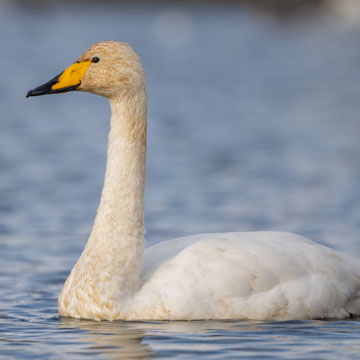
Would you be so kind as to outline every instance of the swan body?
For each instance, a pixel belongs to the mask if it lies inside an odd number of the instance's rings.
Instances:
[[[99,207],[90,236],[83,252],[66,281],[58,301],[59,314],[63,316],[99,320],[189,320],[212,319],[248,319],[271,320],[324,318],[345,318],[353,314],[360,315],[360,260],[315,243],[299,235],[281,232],[252,232],[194,235],[160,243],[144,251],[144,227],[143,222],[145,177],[147,100],[145,75],[140,59],[130,46],[119,42],[108,41],[93,45],[72,65],[61,74],[43,85],[29,91],[28,96],[32,96],[76,90],[87,91],[109,98],[112,111],[108,147],[108,156],[104,184]]]
[[[241,233],[202,234],[169,241],[153,246],[146,251],[141,289],[135,297],[135,311],[141,309],[146,319],[153,309],[157,310],[156,318],[165,319],[263,319],[268,320],[326,318],[343,318],[358,312],[360,303],[357,292],[360,288],[360,267],[357,259],[340,253],[298,235],[282,232],[243,232]]]

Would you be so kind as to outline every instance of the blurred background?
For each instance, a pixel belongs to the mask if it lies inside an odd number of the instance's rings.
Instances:
[[[0,247],[10,270],[21,263],[39,271],[47,271],[50,262],[61,283],[86,242],[97,207],[103,180],[110,111],[107,100],[90,94],[76,93],[25,99],[26,91],[52,78],[68,66],[92,43],[104,40],[118,40],[130,43],[141,56],[148,75],[149,111],[149,126],[146,203],[146,223],[148,243],[200,232],[262,230],[281,230],[297,232],[338,249],[360,253],[359,237],[360,223],[360,45],[360,3],[356,0],[172,1],[168,2],[64,1],[0,1],[1,80],[0,87],[1,130],[0,135]]]
[[[148,244],[185,235],[206,232],[264,230],[280,230],[300,233],[326,245],[360,256],[360,0],[142,1],[0,1],[0,322],[1,358],[76,359],[107,352],[117,358],[117,351],[130,351],[132,358],[149,358],[153,351],[164,354],[180,347],[186,355],[203,349],[207,357],[223,359],[237,351],[254,354],[261,349],[274,358],[319,358],[324,350],[327,358],[355,358],[359,352],[359,337],[355,322],[320,323],[310,322],[259,327],[253,323],[169,324],[172,332],[197,334],[198,338],[170,337],[167,324],[103,324],[60,320],[57,315],[56,299],[69,272],[86,242],[97,208],[104,176],[110,109],[106,99],[81,92],[24,99],[27,91],[49,80],[62,71],[93,43],[104,40],[118,40],[130,43],[141,56],[147,72],[149,101],[147,181],[145,218]],[[209,326],[217,328],[207,337],[203,337]],[[87,331],[101,334],[90,340]]]

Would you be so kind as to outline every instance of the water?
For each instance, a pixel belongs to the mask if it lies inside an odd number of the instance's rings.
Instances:
[[[52,78],[68,65],[93,42],[108,39],[127,41],[140,53],[148,73],[149,91],[149,145],[147,169],[146,220],[148,244],[188,234],[216,231],[282,230],[300,233],[328,246],[360,256],[360,161],[359,26],[329,14],[311,14],[306,17],[280,19],[237,7],[171,7],[143,5],[139,7],[56,6],[45,1],[42,5],[0,5],[0,127],[0,359],[86,359],[171,357],[176,359],[200,357],[205,359],[258,358],[354,359],[360,351],[360,324],[357,320],[272,322],[246,321],[222,322],[97,322],[60,319],[57,315],[56,300],[65,279],[84,246],[95,214],[103,179],[109,111],[106,100],[87,94],[76,93],[25,99],[26,91]]]

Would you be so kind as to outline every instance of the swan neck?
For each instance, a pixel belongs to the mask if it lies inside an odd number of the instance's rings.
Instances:
[[[106,318],[110,319],[123,318],[123,313],[126,309],[126,305],[140,287],[140,276],[142,268],[144,244],[144,201],[146,146],[146,93],[137,97],[125,100],[115,98],[110,100],[112,112],[108,146],[108,154],[104,184],[99,207],[89,239],[81,256],[66,282],[59,299],[59,313],[64,316],[79,316],[83,318]]]
[[[112,112],[111,118],[109,138],[109,146],[108,150],[111,150],[110,146],[112,142],[121,140],[128,143],[137,144],[140,146],[146,146],[147,114],[147,100],[146,91],[144,90],[130,96],[114,97],[110,98],[111,114]]]
[[[129,99],[120,99],[114,98],[110,100],[111,109],[112,113],[108,143],[107,162],[103,189],[95,225],[99,224],[107,229],[117,229],[113,234],[107,233],[106,238],[110,241],[118,241],[123,238],[133,238],[142,239],[144,234],[144,227],[143,222],[144,208],[145,173],[146,151],[146,98],[137,97]]]

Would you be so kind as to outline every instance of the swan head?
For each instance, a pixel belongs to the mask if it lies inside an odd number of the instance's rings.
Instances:
[[[72,91],[86,91],[109,98],[128,96],[145,90],[146,84],[145,74],[139,57],[133,49],[128,44],[115,41],[105,41],[93,45],[88,49],[70,66],[64,71],[46,83],[31,90],[27,93],[27,97],[34,96]]]

